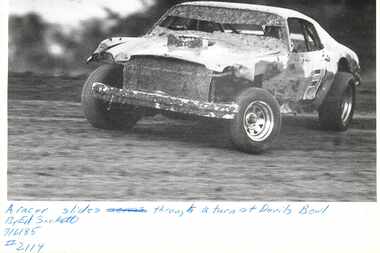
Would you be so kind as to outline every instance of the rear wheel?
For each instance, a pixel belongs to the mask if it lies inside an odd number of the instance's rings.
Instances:
[[[92,93],[92,86],[94,82],[99,82],[118,88],[122,88],[122,75],[123,65],[109,64],[107,65],[103,65],[99,67],[93,72],[90,75],[83,86],[81,98],[81,102],[85,117],[86,117],[90,124],[97,128],[108,129],[119,129],[119,130],[132,128],[142,116],[141,109],[129,105],[113,104],[94,97]]]
[[[236,101],[239,106],[239,112],[231,122],[230,125],[230,132],[233,143],[235,144],[237,148],[245,152],[252,153],[260,153],[268,149],[279,134],[281,127],[281,122],[280,107],[277,101],[270,93],[265,90],[257,88],[250,88],[242,93],[237,97]]]
[[[352,120],[354,112],[355,102],[355,86],[352,81],[352,75],[348,73],[339,72],[336,76],[332,87],[320,108],[319,109],[319,118],[322,129],[328,130],[339,131],[343,131],[347,130]]]

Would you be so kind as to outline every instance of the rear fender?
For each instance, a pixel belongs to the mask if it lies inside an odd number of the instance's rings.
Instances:
[[[329,100],[333,100],[340,99],[335,97],[329,96],[329,93],[330,95],[332,89],[336,89],[338,85],[340,89],[345,89],[348,85],[353,84],[355,79],[353,75],[351,73],[343,72],[337,72],[337,74],[335,75],[333,80],[328,87],[324,86],[318,93],[314,103],[315,108],[319,108],[325,101]]]

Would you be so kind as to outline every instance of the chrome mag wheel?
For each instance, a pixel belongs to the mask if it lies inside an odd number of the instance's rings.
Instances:
[[[246,108],[243,118],[244,122],[243,126],[247,135],[252,141],[259,142],[265,140],[271,133],[273,129],[274,125],[274,119],[273,112],[270,106],[266,103],[262,101],[252,101]]]

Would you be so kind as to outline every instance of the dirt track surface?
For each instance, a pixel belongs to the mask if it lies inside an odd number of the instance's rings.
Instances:
[[[376,201],[376,135],[373,126],[366,127],[358,123],[354,124],[354,128],[342,133],[319,131],[316,117],[285,117],[280,138],[270,151],[261,155],[250,155],[236,151],[228,139],[225,124],[220,122],[174,121],[158,116],[140,121],[134,130],[128,132],[100,130],[91,127],[83,117],[79,103],[63,101],[19,100],[10,99],[8,104],[8,199],[15,200],[202,200],[293,201]]]

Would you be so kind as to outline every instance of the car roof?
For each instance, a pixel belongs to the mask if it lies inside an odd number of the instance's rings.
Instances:
[[[293,17],[294,18],[301,18],[309,21],[314,23],[315,21],[309,17],[297,11],[289,9],[277,7],[268,6],[264,5],[249,4],[241,3],[221,2],[205,1],[194,1],[192,2],[187,2],[179,4],[179,6],[184,5],[204,6],[217,7],[227,8],[234,9],[242,9],[246,10],[259,11],[269,13],[276,14],[285,18]]]

